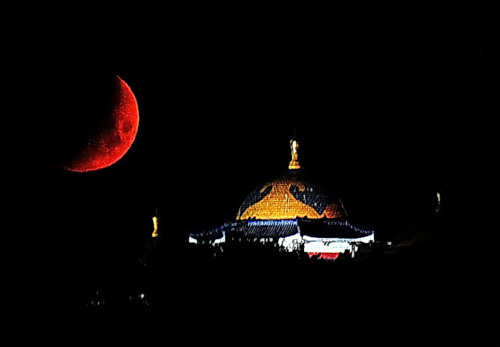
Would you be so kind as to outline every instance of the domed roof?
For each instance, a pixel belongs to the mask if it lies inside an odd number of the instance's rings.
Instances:
[[[346,214],[340,200],[331,198],[323,187],[308,179],[299,164],[297,151],[298,147],[298,143],[294,140],[291,141],[292,159],[289,166],[289,170],[275,180],[266,183],[256,188],[249,194],[240,207],[236,219],[239,220],[251,219],[270,220],[304,218],[316,219],[323,218],[336,218],[345,217]]]

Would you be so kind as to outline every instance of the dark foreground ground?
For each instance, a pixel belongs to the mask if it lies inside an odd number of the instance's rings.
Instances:
[[[498,345],[495,319],[497,312],[496,271],[492,270],[495,257],[490,251],[471,253],[459,248],[423,245],[369,253],[365,259],[330,262],[308,260],[292,254],[277,253],[274,249],[252,245],[229,248],[215,257],[211,251],[186,247],[173,251],[165,244],[161,246],[150,245],[143,254],[136,257],[98,255],[81,259],[47,256],[38,262],[33,260],[4,271],[2,290],[3,315],[2,332],[14,342],[42,344],[95,343],[174,343],[227,344],[242,343],[282,343],[375,344],[449,344]]]

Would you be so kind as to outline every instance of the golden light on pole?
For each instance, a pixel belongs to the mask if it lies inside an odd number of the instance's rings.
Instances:
[[[158,218],[159,217],[155,216],[153,217],[152,217],[154,229],[152,235],[153,239],[154,238],[158,237],[159,233],[158,232]]]
[[[298,159],[298,155],[299,145],[298,141],[294,140],[291,140],[290,142],[291,156],[292,158],[290,162],[288,167],[290,170],[299,169],[301,168]]]

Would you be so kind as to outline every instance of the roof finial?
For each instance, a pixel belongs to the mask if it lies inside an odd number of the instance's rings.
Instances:
[[[292,158],[290,162],[288,167],[290,170],[299,169],[301,168],[298,159],[299,142],[296,139],[296,130],[294,127],[294,136],[292,140],[290,140],[291,158]]]
[[[155,216],[152,217],[154,230],[153,229],[152,237],[155,238],[159,236],[158,227],[158,207],[156,207],[156,211]]]

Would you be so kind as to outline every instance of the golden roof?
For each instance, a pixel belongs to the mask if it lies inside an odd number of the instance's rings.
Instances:
[[[340,200],[330,198],[323,187],[305,178],[305,174],[298,161],[298,142],[292,139],[291,144],[292,159],[289,165],[289,170],[283,175],[277,179],[266,183],[252,191],[240,207],[237,216],[237,220],[254,219],[294,219],[298,217],[303,218],[317,219],[322,218],[340,218],[346,215]]]

